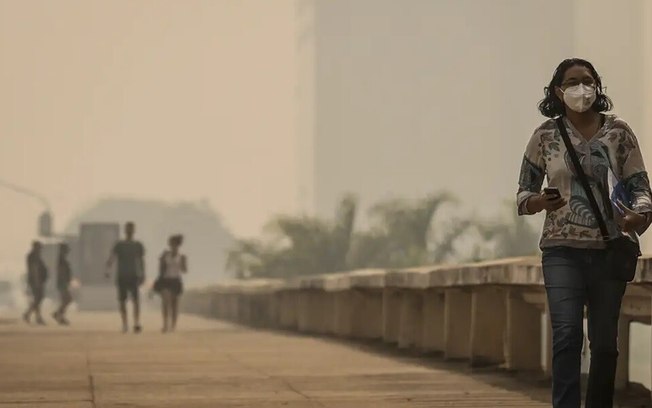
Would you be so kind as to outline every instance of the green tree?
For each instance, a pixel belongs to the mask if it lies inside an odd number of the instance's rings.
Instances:
[[[501,258],[536,255],[538,251],[539,232],[530,222],[526,217],[519,216],[514,209],[515,205],[513,201],[505,202],[505,214],[495,219],[477,222],[474,225],[483,241],[475,246],[473,258],[479,260],[490,258],[496,259]]]
[[[369,213],[372,226],[368,231],[354,231],[357,205],[354,196],[345,196],[338,206],[334,219],[330,221],[315,217],[285,215],[276,217],[266,226],[267,240],[238,240],[228,254],[227,266],[238,278],[259,277],[271,277],[280,278],[302,275],[328,273],[369,267],[386,268],[398,268],[453,261],[467,260],[460,253],[459,247],[472,246],[471,258],[475,260],[502,257],[536,254],[537,233],[524,217],[517,217],[512,210],[508,217],[485,220],[472,217],[449,219],[443,222],[434,218],[445,204],[455,204],[456,200],[449,193],[439,193],[414,201],[395,199],[379,203],[370,208]]]
[[[353,231],[357,204],[354,196],[346,195],[338,206],[334,221],[328,221],[315,217],[282,215],[276,217],[264,228],[271,237],[267,244],[250,240],[238,241],[229,253],[227,268],[235,272],[236,276],[271,277],[283,277],[344,271]]]
[[[401,199],[388,200],[374,205],[370,210],[370,215],[374,225],[370,231],[355,234],[348,265],[352,268],[375,267],[405,267],[432,263],[454,249],[452,243],[466,228],[456,228],[445,235],[445,241],[438,243],[433,243],[431,238],[433,230],[438,227],[434,224],[434,217],[444,204],[456,202],[453,196],[445,192],[431,195],[415,202]]]
[[[225,269],[232,272],[237,279],[245,279],[255,275],[259,275],[261,272],[265,249],[260,241],[252,239],[238,239],[227,252]]]

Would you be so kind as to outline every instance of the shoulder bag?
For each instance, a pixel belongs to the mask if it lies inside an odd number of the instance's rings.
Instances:
[[[587,177],[580,163],[575,149],[571,142],[562,117],[558,117],[556,122],[569,155],[575,169],[578,178],[585,192],[590,205],[599,227],[603,239],[606,245],[606,253],[605,266],[608,272],[614,279],[628,282],[633,280],[635,275],[638,259],[641,255],[639,244],[626,236],[621,235],[616,238],[611,238],[608,231],[606,224],[591,188]]]

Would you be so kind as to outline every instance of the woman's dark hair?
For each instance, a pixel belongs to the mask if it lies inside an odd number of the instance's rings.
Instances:
[[[170,236],[168,241],[171,245],[175,245],[179,246],[182,245],[183,241],[183,235],[181,234],[178,234]]]
[[[69,250],[69,248],[68,244],[64,243],[61,243],[59,246],[59,257],[58,255],[59,261],[64,260]]]
[[[565,114],[565,105],[557,96],[554,89],[561,86],[565,74],[568,69],[576,65],[585,67],[591,72],[596,84],[596,99],[591,108],[597,112],[604,112],[613,109],[613,103],[609,97],[604,94],[602,85],[601,78],[592,64],[588,61],[578,58],[570,58],[561,62],[554,72],[552,79],[548,86],[544,88],[545,98],[539,104],[539,110],[544,116],[552,118]]]

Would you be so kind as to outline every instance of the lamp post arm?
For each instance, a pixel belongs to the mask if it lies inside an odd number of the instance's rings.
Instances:
[[[0,186],[15,192],[21,194],[31,197],[38,200],[45,208],[48,211],[50,211],[50,204],[48,200],[42,195],[33,191],[14,184],[0,179]]]

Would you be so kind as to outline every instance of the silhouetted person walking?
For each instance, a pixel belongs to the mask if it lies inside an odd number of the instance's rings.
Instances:
[[[185,255],[181,254],[179,250],[183,242],[183,235],[175,235],[170,237],[168,241],[169,249],[164,252],[160,259],[159,276],[155,284],[155,290],[160,293],[162,300],[163,332],[171,331],[175,331],[178,315],[178,300],[183,290],[182,279],[182,274],[187,273],[187,259]]]
[[[72,272],[70,264],[67,258],[69,251],[68,244],[62,243],[59,248],[59,253],[57,265],[57,272],[56,281],[58,292],[59,290],[61,305],[53,314],[53,318],[61,325],[69,325],[69,321],[66,319],[65,315],[67,308],[72,301],[72,297],[70,291],[70,285],[72,278]]]
[[[30,252],[27,257],[27,280],[33,299],[28,309],[23,316],[24,320],[29,323],[33,312],[36,317],[36,323],[40,325],[46,325],[41,315],[41,304],[45,294],[45,285],[48,275],[47,269],[41,257],[41,242],[34,241]]]
[[[145,278],[144,247],[141,242],[134,240],[135,226],[133,222],[128,222],[125,226],[125,239],[117,242],[113,248],[106,265],[110,269],[117,260],[117,270],[116,281],[120,311],[123,327],[123,332],[128,332],[128,321],[126,303],[128,297],[131,297],[133,304],[134,332],[139,334],[142,330],[140,319],[139,288],[143,283]],[[110,276],[108,269],[105,275]]]

